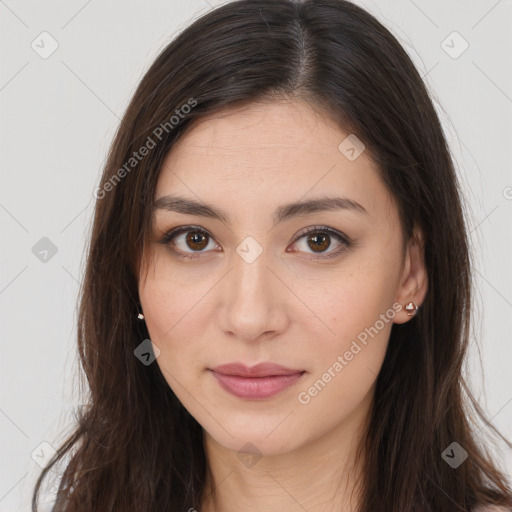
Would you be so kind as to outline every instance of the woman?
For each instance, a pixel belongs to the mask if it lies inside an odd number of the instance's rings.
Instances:
[[[118,129],[99,188],[78,325],[79,352],[90,391],[90,403],[78,416],[76,430],[60,449],[52,465],[70,453],[53,511],[201,511],[264,510],[441,512],[511,510],[512,492],[506,478],[480,445],[468,405],[486,420],[461,375],[470,326],[471,270],[463,210],[452,161],[434,107],[411,60],[388,30],[361,8],[342,0],[235,1],[212,11],[188,27],[160,54],[141,82]],[[32,501],[36,511],[37,490],[49,467],[40,476]]]

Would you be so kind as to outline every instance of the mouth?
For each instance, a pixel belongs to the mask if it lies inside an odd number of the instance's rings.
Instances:
[[[235,396],[245,399],[260,400],[272,397],[282,392],[297,383],[307,371],[288,368],[274,363],[261,363],[252,367],[248,367],[240,363],[230,363],[230,364],[218,366],[209,370],[216,379],[221,388]]]

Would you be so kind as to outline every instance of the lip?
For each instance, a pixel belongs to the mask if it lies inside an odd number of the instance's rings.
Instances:
[[[251,367],[246,366],[242,363],[237,362],[222,365],[212,368],[214,372],[225,375],[245,377],[259,377],[276,376],[296,374],[304,371],[305,370],[291,369],[278,364],[277,363],[267,362],[260,363]]]
[[[217,380],[219,384],[223,389],[240,398],[251,399],[264,399],[269,398],[283,391],[296,383],[306,371],[302,370],[292,369],[273,363],[261,363],[252,367],[248,367],[241,363],[232,363],[218,366],[210,370]]]

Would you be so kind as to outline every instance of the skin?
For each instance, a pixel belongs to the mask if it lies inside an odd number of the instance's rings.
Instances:
[[[278,100],[251,105],[200,120],[173,145],[161,170],[154,199],[171,194],[206,202],[226,212],[229,222],[157,209],[150,244],[146,247],[140,271],[139,294],[150,337],[161,352],[156,361],[173,392],[201,425],[210,472],[201,511],[306,510],[313,512],[356,509],[357,483],[362,465],[355,460],[355,450],[367,421],[377,377],[385,355],[392,324],[411,320],[404,308],[396,313],[392,304],[404,306],[409,300],[421,305],[427,290],[421,233],[418,229],[404,248],[398,210],[366,151],[352,162],[337,148],[348,134],[308,104],[298,100]],[[237,360],[250,366],[266,360],[306,371],[297,384],[266,400],[239,399],[221,388],[208,368]],[[361,204],[368,214],[345,210],[321,211],[290,219],[272,228],[272,212],[282,204],[324,196],[343,196]],[[351,359],[305,404],[298,400],[299,392],[305,394],[349,348],[359,334],[388,312],[395,313]],[[296,239],[300,230],[316,226],[332,227],[350,238],[353,243],[332,259],[312,259],[335,251],[344,244],[330,236],[317,253],[309,235]],[[178,235],[167,245],[159,243],[169,229],[189,225],[200,227],[210,233],[201,250],[187,244],[187,233]],[[264,252],[250,264],[235,251],[247,236],[253,237]],[[253,460],[237,456],[238,451],[249,442],[259,451]],[[173,243],[176,250],[200,257],[190,260],[181,259],[170,250]]]

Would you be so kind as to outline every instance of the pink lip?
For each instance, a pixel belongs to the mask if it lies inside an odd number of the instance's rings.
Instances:
[[[305,370],[290,369],[275,363],[265,362],[266,363],[261,363],[251,367],[248,367],[242,363],[231,363],[222,365],[212,368],[214,372],[226,375],[245,377],[261,377],[286,375],[301,373]]]
[[[305,371],[303,370],[290,369],[274,363],[261,363],[252,367],[248,367],[240,363],[233,363],[216,367],[211,370],[222,388],[234,395],[241,398],[254,399],[264,399],[275,395],[291,386],[299,380]]]

